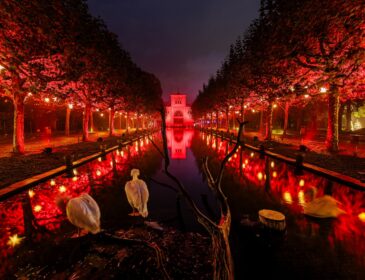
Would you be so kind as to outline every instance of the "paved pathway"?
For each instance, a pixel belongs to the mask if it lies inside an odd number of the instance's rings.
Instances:
[[[26,138],[25,142],[26,154],[32,154],[39,153],[46,147],[50,147],[54,148],[67,145],[78,143],[82,140],[82,134],[74,134],[69,136],[65,136],[59,135],[60,136],[41,137],[43,136],[36,137],[32,137]],[[7,157],[12,156],[12,139],[9,137],[0,139],[0,157]],[[104,138],[108,136],[108,132],[98,132],[90,134],[90,141],[95,141],[99,137],[104,137]],[[115,135],[121,135],[125,130],[115,130]]]

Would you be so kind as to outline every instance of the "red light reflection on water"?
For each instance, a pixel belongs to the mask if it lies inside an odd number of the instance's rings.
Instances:
[[[260,158],[260,154],[245,150],[239,149],[227,164],[228,171],[249,180],[254,185],[261,188],[269,188],[271,193],[288,208],[297,215],[295,222],[300,231],[315,235],[319,234],[321,220],[314,222],[303,215],[303,206],[307,201],[306,193],[312,186],[318,189],[317,198],[328,192],[341,203],[340,208],[346,211],[347,215],[342,215],[332,221],[333,223],[327,238],[330,245],[335,248],[336,244],[341,244],[345,251],[354,256],[364,265],[365,261],[365,192],[353,189],[336,183],[330,184],[326,179],[305,171],[300,175],[295,175],[293,167],[275,160],[268,158]],[[234,147],[228,142],[214,136],[206,134],[201,134],[201,138],[206,145],[216,152],[219,159],[223,159],[226,154]]]
[[[191,145],[191,143],[194,132],[193,130],[181,128],[169,128],[171,129],[167,129],[166,133],[168,145],[168,148],[171,149],[171,158],[174,159],[186,159],[186,151]]]
[[[55,201],[59,197],[76,197],[83,193],[90,193],[94,194],[106,187],[101,183],[111,180],[115,172],[121,172],[128,168],[127,161],[135,157],[143,155],[150,145],[149,139],[144,138],[126,147],[122,150],[107,154],[104,158],[100,158],[78,168],[73,170],[72,176],[60,176],[54,179],[48,181],[18,195],[12,197],[0,203],[0,215],[1,219],[0,236],[0,261],[2,265],[0,269],[0,276],[6,270],[9,264],[7,258],[18,248],[14,248],[8,244],[10,238],[16,234],[21,237],[25,237],[22,242],[26,242],[29,239],[34,239],[32,230],[36,230],[37,227],[43,228],[55,233],[63,233],[61,228],[63,223],[68,223],[65,216],[56,205]],[[38,236],[42,234],[38,233]]]

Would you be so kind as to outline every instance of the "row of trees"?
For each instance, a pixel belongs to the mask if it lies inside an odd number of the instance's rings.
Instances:
[[[360,0],[348,1],[344,0],[319,1],[315,0],[261,0],[260,18],[253,22],[242,38],[238,38],[236,42],[231,46],[229,54],[219,70],[203,87],[193,105],[193,113],[197,119],[218,117],[220,113],[225,113],[228,120],[229,110],[240,110],[242,118],[246,109],[257,109],[265,112],[266,132],[266,139],[271,141],[273,108],[279,105],[284,109],[284,134],[287,130],[289,107],[302,105],[314,98],[327,103],[328,114],[326,144],[329,151],[338,152],[339,130],[339,112],[340,104],[353,100],[361,101],[365,99],[364,63],[365,55],[365,2]]]
[[[13,152],[24,153],[24,104],[28,98],[38,102],[54,102],[55,106],[66,106],[69,118],[70,108],[83,108],[83,140],[88,141],[89,122],[92,108],[97,108],[102,110],[109,109],[111,118],[109,130],[113,134],[113,118],[116,111],[132,112],[137,114],[153,112],[156,108],[162,104],[161,97],[162,91],[158,79],[153,75],[142,70],[133,62],[128,53],[121,47],[115,34],[111,33],[101,20],[90,15],[86,2],[82,0],[28,0],[22,1],[21,6],[17,0],[5,0],[0,2],[0,95],[12,100],[14,107]],[[66,130],[69,123],[66,119]]]

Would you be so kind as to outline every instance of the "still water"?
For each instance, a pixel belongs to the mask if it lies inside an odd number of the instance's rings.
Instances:
[[[295,174],[291,166],[269,158],[263,158],[248,150],[239,149],[229,162],[223,180],[224,190],[228,197],[233,216],[231,236],[231,243],[235,261],[237,279],[258,279],[266,276],[296,279],[365,279],[365,192],[357,190],[332,182],[310,173]],[[148,138],[144,138],[120,151],[116,151],[74,170],[73,176],[60,176],[39,185],[25,192],[0,202],[0,276],[13,271],[16,265],[16,258],[25,248],[37,250],[37,243],[48,238],[59,240],[73,236],[77,231],[54,204],[58,196],[74,197],[86,192],[93,196],[100,206],[102,229],[113,230],[129,227],[136,219],[127,215],[132,211],[126,200],[124,189],[125,183],[131,179],[129,173],[132,168],[140,168],[141,176],[148,184],[150,193],[149,210],[149,220],[158,220],[163,224],[177,227],[182,230],[204,231],[195,220],[191,211],[184,201],[170,185],[174,186],[162,171],[163,160]],[[217,202],[205,182],[201,169],[201,159],[208,155],[213,173],[217,171],[220,161],[232,147],[229,143],[213,136],[191,130],[169,130],[167,134],[171,163],[171,170],[183,183],[202,211],[214,219],[218,220]],[[313,219],[303,215],[303,206],[306,202],[305,192],[312,187],[318,188],[318,195],[329,194],[341,202],[341,207],[347,214],[335,219]],[[268,234],[257,225],[257,212],[263,208],[281,211],[287,216],[287,232],[283,235]],[[160,138],[157,134],[153,138],[156,143],[160,145]],[[246,224],[239,223],[245,216]]]

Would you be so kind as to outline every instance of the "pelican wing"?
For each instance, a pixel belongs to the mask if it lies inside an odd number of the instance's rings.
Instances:
[[[147,217],[148,215],[147,203],[149,198],[149,192],[146,183],[142,180],[138,180],[138,187],[140,199],[140,204],[138,209],[140,213],[143,217]]]
[[[67,216],[70,222],[74,225],[80,228],[85,229],[95,234],[100,231],[100,211],[98,206],[94,200],[89,196],[85,198],[84,196],[80,196],[72,199],[68,202],[66,209]],[[89,205],[96,206],[94,209]],[[89,203],[93,201],[95,203]]]
[[[132,208],[138,208],[139,200],[138,192],[136,187],[135,186],[135,182],[133,181],[128,181],[125,186],[125,190],[127,198],[128,201]]]

